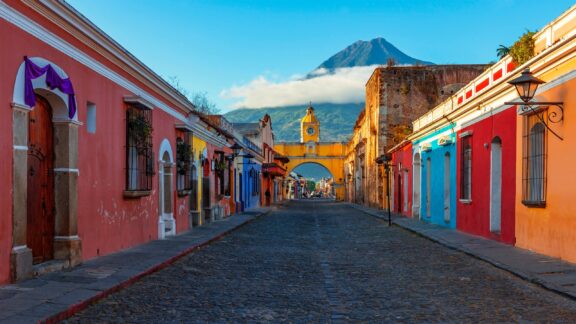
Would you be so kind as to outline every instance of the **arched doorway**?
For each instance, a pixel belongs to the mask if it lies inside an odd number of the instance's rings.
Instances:
[[[158,236],[160,240],[168,236],[176,234],[176,227],[173,210],[173,175],[172,171],[174,163],[170,142],[166,139],[164,139],[161,144],[159,155],[161,158],[159,162],[159,210],[160,212],[158,226]]]
[[[415,153],[413,161],[413,198],[412,202],[413,206],[413,210],[412,213],[414,218],[420,218],[421,194],[421,158],[420,153]]]
[[[296,166],[292,171],[306,179],[306,184],[303,189],[304,194],[303,198],[322,198],[335,199],[335,185],[334,176],[327,167],[319,163],[313,162],[305,162]]]
[[[10,259],[11,276],[14,281],[30,277],[34,271],[42,271],[43,265],[31,266],[53,259],[57,262],[50,264],[50,269],[60,269],[77,265],[82,261],[81,241],[78,235],[77,205],[78,167],[78,126],[82,125],[77,121],[76,104],[70,80],[64,71],[53,63],[42,58],[34,57],[20,64],[15,80],[12,100],[13,142],[13,178],[12,239],[13,245]],[[67,94],[46,84],[46,74],[41,71],[49,71],[54,79],[56,74],[62,82],[67,82]],[[34,64],[37,68],[33,77],[25,74],[27,64]]]
[[[52,109],[46,99],[36,95],[36,107],[29,113],[28,130],[28,162],[27,185],[27,227],[26,244],[32,251],[33,265],[53,259],[53,242],[55,221],[54,180],[54,134],[52,122]]]
[[[502,143],[500,137],[495,137],[492,141],[491,145],[490,176],[490,231],[496,233],[500,233],[501,229],[501,219],[502,197]]]

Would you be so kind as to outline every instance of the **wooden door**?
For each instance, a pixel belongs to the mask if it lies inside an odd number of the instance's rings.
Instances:
[[[34,264],[53,259],[53,243],[55,219],[54,186],[54,146],[51,108],[46,100],[37,96],[36,105],[29,115],[28,167],[27,184],[27,245],[32,251]]]

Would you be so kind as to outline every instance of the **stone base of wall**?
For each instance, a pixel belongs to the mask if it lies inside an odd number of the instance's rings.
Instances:
[[[16,248],[12,250],[10,258],[11,278],[13,282],[25,279],[32,277],[33,273],[32,268],[33,261],[32,250],[26,247],[22,247],[20,248]]]
[[[82,257],[81,242],[80,238],[76,237],[66,238],[60,238],[56,237],[54,240],[54,259],[67,261],[69,262],[68,266],[71,267],[78,265],[82,262]]]

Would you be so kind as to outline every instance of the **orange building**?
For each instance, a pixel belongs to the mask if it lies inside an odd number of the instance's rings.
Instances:
[[[517,130],[516,190],[516,242],[517,246],[538,252],[576,262],[576,186],[576,174],[572,169],[576,163],[576,155],[573,149],[576,145],[576,63],[576,5],[534,35],[536,56],[518,69],[529,68],[534,76],[546,82],[540,86],[533,100],[539,102],[561,102],[560,107],[553,105],[544,105],[528,108],[522,106],[518,107]]]

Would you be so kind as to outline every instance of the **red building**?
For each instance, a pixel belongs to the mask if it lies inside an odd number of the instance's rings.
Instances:
[[[458,185],[457,218],[457,228],[463,231],[511,244],[515,244],[515,185],[516,177],[514,172],[516,165],[516,107],[504,106],[500,111],[496,110],[486,113],[467,121],[462,121],[462,127],[458,134],[458,165],[462,166],[462,161],[471,155],[471,187],[470,199],[462,199],[462,187]],[[462,168],[459,166],[457,174],[457,183],[462,184],[468,181],[463,182]]]
[[[28,277],[49,261],[59,264],[62,268],[72,266],[86,260],[189,229],[190,200],[184,187],[180,188],[181,165],[190,165],[189,161],[180,161],[176,146],[190,141],[191,133],[212,145],[227,147],[227,139],[198,119],[190,102],[161,78],[63,1],[24,1],[8,0],[0,2],[0,32],[3,44],[10,44],[10,49],[0,53],[0,149],[0,177],[4,186],[0,187],[0,283]]]
[[[403,141],[388,152],[392,154],[391,168],[390,171],[392,176],[390,184],[391,190],[391,208],[393,212],[409,217],[413,216],[412,215],[412,143],[408,141]]]

